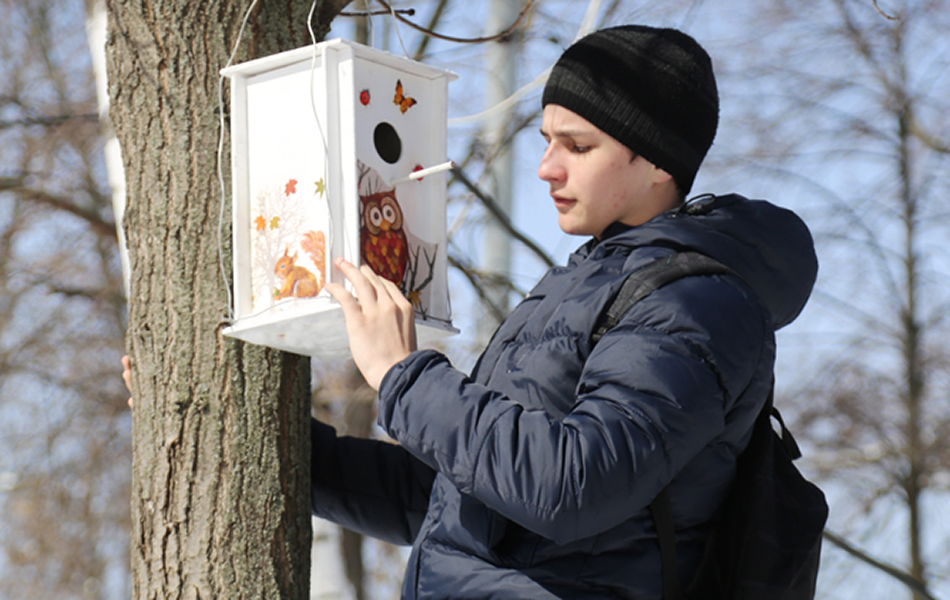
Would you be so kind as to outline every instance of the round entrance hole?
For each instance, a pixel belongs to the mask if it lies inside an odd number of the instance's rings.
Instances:
[[[401,155],[401,140],[394,127],[390,124],[385,122],[380,122],[376,127],[374,131],[374,144],[378,154],[386,162],[392,164],[396,163],[399,159]]]

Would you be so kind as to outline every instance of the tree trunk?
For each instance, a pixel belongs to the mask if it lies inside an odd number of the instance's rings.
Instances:
[[[926,374],[923,356],[925,331],[920,322],[918,303],[920,281],[917,245],[923,236],[918,230],[919,216],[916,196],[911,124],[915,111],[914,102],[902,92],[910,88],[904,53],[906,41],[905,25],[902,21],[894,27],[893,46],[895,54],[901,59],[897,64],[897,78],[900,92],[895,94],[899,109],[897,113],[898,152],[897,157],[899,168],[901,218],[904,231],[903,260],[904,278],[900,336],[904,371],[903,392],[907,415],[906,434],[907,475],[903,482],[908,510],[908,533],[911,575],[926,586],[927,582],[924,563],[922,539],[922,511],[921,500],[926,472],[922,421]],[[912,591],[911,598],[924,598],[920,594]]]
[[[132,587],[134,598],[304,598],[308,596],[310,529],[309,462],[309,361],[304,358],[227,339],[220,334],[228,316],[228,296],[221,266],[230,271],[230,190],[219,190],[217,172],[219,70],[226,64],[250,2],[111,0],[107,52],[111,114],[122,149],[128,197],[125,219],[131,269],[128,347],[133,363]],[[306,21],[311,2],[259,2],[250,17],[236,62],[308,44]],[[321,37],[345,1],[321,2],[314,27]],[[230,183],[228,151],[224,151],[224,180]],[[219,213],[226,215],[219,243]]]

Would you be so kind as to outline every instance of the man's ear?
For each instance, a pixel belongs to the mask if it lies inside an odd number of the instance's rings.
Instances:
[[[652,176],[652,180],[654,187],[660,191],[661,196],[666,197],[669,201],[668,207],[672,208],[681,204],[685,199],[679,188],[678,184],[668,172],[654,165]]]
[[[653,165],[653,183],[657,185],[668,183],[672,182],[673,178],[669,173],[662,169]]]

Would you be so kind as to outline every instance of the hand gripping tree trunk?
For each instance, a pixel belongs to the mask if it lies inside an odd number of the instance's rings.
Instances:
[[[310,531],[309,476],[309,364],[307,359],[222,338],[221,330],[227,316],[228,298],[221,274],[218,231],[222,197],[227,198],[223,214],[230,215],[229,189],[223,195],[217,184],[218,101],[219,70],[225,65],[250,2],[109,0],[109,34],[106,45],[111,114],[122,149],[128,199],[125,220],[131,268],[128,348],[133,361],[133,385],[132,582],[134,598],[306,598],[308,594]],[[237,57],[238,61],[308,44],[307,21],[310,2],[261,0],[251,13]],[[313,27],[321,37],[346,1],[319,1]],[[230,265],[230,232],[225,222],[221,251],[225,265]],[[225,182],[231,180],[225,163]]]

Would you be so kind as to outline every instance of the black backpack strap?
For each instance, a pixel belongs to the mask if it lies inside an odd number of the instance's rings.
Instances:
[[[786,426],[782,417],[777,408],[771,406],[771,416],[775,418],[780,425],[781,433],[780,438],[791,460],[796,460],[803,455],[797,443],[791,433]],[[772,395],[770,392],[769,402],[771,405],[772,399]]]
[[[683,592],[678,576],[675,532],[670,501],[665,487],[651,503],[649,507],[653,517],[657,533],[661,556],[661,567],[663,596],[663,600],[684,600]]]
[[[675,531],[669,497],[665,487],[649,506],[655,523],[661,556],[663,600],[686,600],[683,590],[678,578]],[[802,456],[800,449],[784,422],[779,412],[774,406],[774,376],[766,401],[756,419],[754,429],[761,435],[771,429],[770,417],[776,418],[781,428],[781,441],[792,461]]]
[[[787,427],[779,411],[774,405],[774,400],[775,378],[773,373],[770,390],[766,402],[757,420],[765,420],[768,424],[768,428],[772,427],[771,420],[764,415],[776,419],[780,427],[778,438],[781,442],[790,460],[794,461],[802,457],[802,453],[796,441],[790,431]]]
[[[699,275],[725,274],[738,276],[735,272],[719,262],[705,255],[695,252],[681,252],[658,258],[627,277],[617,295],[600,320],[592,335],[592,345],[596,344],[610,329],[617,325],[627,311],[636,303],[657,289],[671,282],[688,276]],[[668,492],[664,488],[649,506],[655,523],[661,555],[663,595],[664,600],[684,600],[684,595],[678,576],[675,531]]]
[[[681,252],[658,258],[628,276],[614,300],[602,317],[591,338],[594,345],[612,328],[616,325],[631,306],[657,289],[675,280],[694,275],[728,274],[736,275],[734,271],[712,258],[696,252]]]

